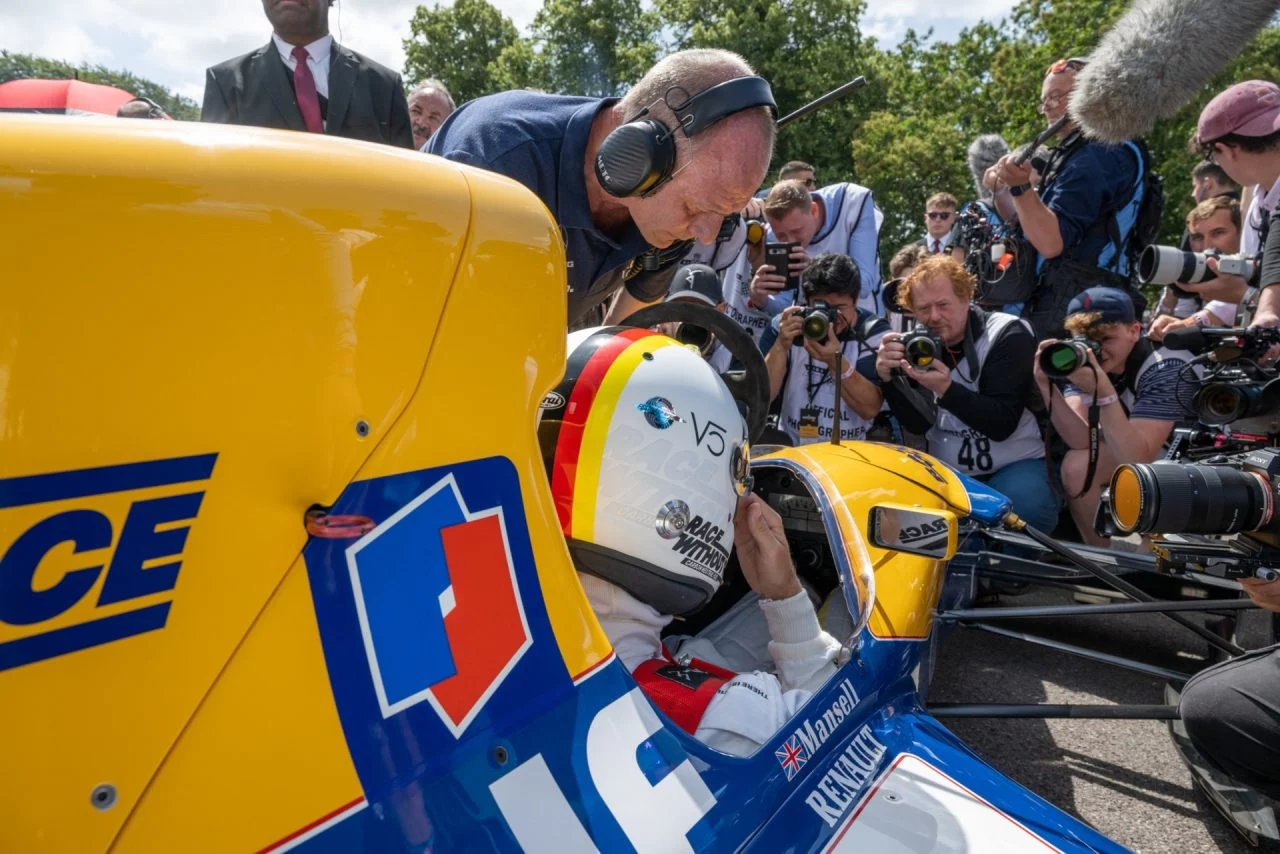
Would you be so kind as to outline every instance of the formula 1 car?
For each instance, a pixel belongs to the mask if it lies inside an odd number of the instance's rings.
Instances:
[[[962,519],[991,526],[1008,517],[1008,501],[913,450],[867,443],[782,449],[753,459],[754,488],[782,513],[806,578],[821,594],[841,590],[852,621],[850,660],[761,751],[744,759],[709,750],[653,707],[615,656],[586,602],[557,519],[535,434],[538,409],[565,365],[564,255],[556,224],[534,196],[505,178],[387,147],[304,134],[178,123],[83,122],[70,134],[65,119],[4,117],[0,126],[0,206],[7,214],[0,343],[0,622],[0,851],[667,851],[702,850],[927,852],[1124,850],[985,765],[926,710],[938,605]]]

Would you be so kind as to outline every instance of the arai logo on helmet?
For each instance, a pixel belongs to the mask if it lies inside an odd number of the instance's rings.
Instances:
[[[646,421],[652,427],[665,430],[677,422],[681,422],[685,420],[676,414],[670,401],[662,397],[653,397],[642,403],[636,404],[636,408],[643,413]]]
[[[548,392],[539,404],[539,409],[548,410],[563,408],[566,402],[563,395],[553,390]]]

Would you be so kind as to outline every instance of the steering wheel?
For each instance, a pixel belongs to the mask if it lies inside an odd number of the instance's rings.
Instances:
[[[749,440],[754,443],[764,430],[770,402],[768,373],[763,356],[752,337],[735,321],[708,305],[684,301],[657,304],[637,311],[621,323],[625,326],[646,328],[669,322],[688,323],[705,329],[712,333],[744,367],[744,371],[729,371],[719,374],[735,400],[744,406]]]

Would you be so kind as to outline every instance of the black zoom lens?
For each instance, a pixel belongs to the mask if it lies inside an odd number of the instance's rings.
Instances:
[[[1217,383],[1204,386],[1196,394],[1194,400],[1194,408],[1201,423],[1214,426],[1228,424],[1246,416],[1255,408],[1255,403],[1261,396],[1262,387],[1258,385],[1245,386]]]
[[[908,335],[904,340],[904,350],[906,359],[910,364],[919,369],[928,368],[939,356],[939,351],[936,342],[930,335]]]
[[[1256,530],[1270,523],[1274,507],[1274,494],[1268,479],[1263,475],[1226,466],[1184,464],[1162,462],[1150,464],[1125,464],[1118,467],[1112,477],[1110,489],[1112,512],[1118,528],[1125,533],[1159,533],[1228,534]]]
[[[808,339],[821,342],[827,338],[830,322],[829,318],[824,314],[815,310],[806,315],[803,322],[803,336]]]
[[[1059,341],[1046,347],[1040,354],[1040,367],[1047,376],[1054,379],[1064,379],[1088,361],[1084,346],[1072,341]]]

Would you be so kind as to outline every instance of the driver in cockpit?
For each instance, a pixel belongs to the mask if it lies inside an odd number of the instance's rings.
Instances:
[[[681,727],[708,745],[729,754],[748,755],[767,742],[837,670],[842,645],[821,628],[813,603],[797,577],[780,516],[759,497],[748,492],[749,449],[745,422],[731,393],[717,374],[694,350],[644,329],[604,328],[570,334],[565,379],[544,401],[538,433],[559,519],[587,598],[618,656],[653,703]],[[705,639],[685,639],[669,649],[661,634],[672,620],[705,606],[720,586],[735,543],[743,575],[755,594],[769,635],[768,652],[777,670],[735,673],[691,655],[692,650],[715,659]]]

